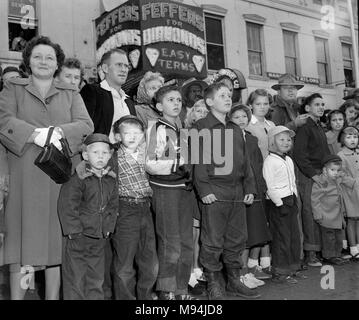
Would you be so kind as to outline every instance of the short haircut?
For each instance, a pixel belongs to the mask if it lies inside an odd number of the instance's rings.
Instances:
[[[155,103],[162,103],[164,96],[170,92],[176,91],[180,93],[181,95],[182,96],[180,88],[177,86],[163,86],[156,92],[155,97]]]
[[[306,109],[305,108],[306,106],[311,104],[316,98],[320,98],[323,99],[322,95],[318,93],[314,93],[309,96],[305,98],[302,104],[300,110],[301,108],[301,113],[307,113]]]
[[[65,67],[69,69],[76,69],[80,70],[81,80],[83,79],[84,75],[84,70],[82,66],[82,64],[79,59],[73,58],[66,58],[61,69]]]
[[[126,51],[123,50],[118,48],[113,48],[115,49],[112,49],[103,54],[102,58],[101,59],[100,65],[107,64],[113,54],[116,53],[124,55],[127,57],[127,55]]]
[[[242,110],[246,113],[248,120],[248,124],[251,120],[252,116],[251,110],[245,105],[239,103],[235,103],[232,107],[232,108],[228,114],[228,119],[231,119],[235,112]]]
[[[140,129],[141,129],[142,132],[144,132],[144,127],[138,120],[134,119],[129,119],[122,121],[120,119],[116,121],[113,126],[113,130],[115,134],[120,134],[121,132],[121,128],[125,125],[129,125],[134,126]]]
[[[327,117],[327,128],[328,130],[332,130],[331,123],[332,117],[339,114],[343,116],[344,124],[343,122],[343,127],[347,126],[346,125],[346,117],[344,112],[340,110],[336,109],[337,110],[332,110],[328,113],[326,117]]]
[[[250,94],[247,100],[247,103],[245,103],[249,106],[252,105],[257,98],[261,96],[269,98],[268,99],[269,104],[270,102],[270,94],[266,91],[268,90],[262,89],[257,89],[250,93]]]
[[[210,108],[211,107],[207,105],[207,99],[213,99],[214,96],[216,92],[217,92],[222,88],[226,88],[229,90],[228,86],[225,84],[221,82],[217,82],[210,85],[205,89],[204,94],[204,100],[208,108]]]
[[[61,69],[65,59],[65,56],[64,52],[59,44],[53,43],[50,39],[50,38],[43,36],[38,36],[29,41],[22,52],[23,62],[26,68],[27,74],[31,74],[30,62],[30,58],[33,50],[35,46],[42,45],[46,45],[51,47],[54,49],[56,56],[58,68],[54,73],[54,77],[59,73]]]

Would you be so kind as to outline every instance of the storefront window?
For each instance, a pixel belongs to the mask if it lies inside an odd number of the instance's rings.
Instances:
[[[21,51],[25,48],[26,43],[38,34],[38,25],[36,15],[36,0],[8,0],[9,9],[8,12],[8,22],[9,38],[9,42],[8,46],[10,51]]]
[[[218,70],[225,67],[225,60],[223,30],[222,24],[223,20],[221,17],[212,15],[206,15],[205,18],[206,40],[207,46],[208,69],[213,70]]]

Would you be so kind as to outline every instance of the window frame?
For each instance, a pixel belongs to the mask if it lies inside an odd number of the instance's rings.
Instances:
[[[342,53],[343,71],[344,77],[345,87],[350,88],[355,88],[356,82],[356,80],[354,74],[354,63],[353,50],[352,43],[342,42],[341,43]],[[345,75],[345,69],[350,70],[352,73],[352,78],[354,83],[354,87],[348,86],[347,85]],[[345,46],[349,47],[350,59],[344,57],[343,51],[343,47]],[[351,69],[349,69],[347,66],[346,68],[344,62],[346,61],[350,61],[351,67]]]
[[[329,85],[331,82],[330,64],[329,47],[328,39],[327,39],[320,37],[314,37],[315,43],[318,41],[322,42],[324,45],[324,47],[325,61],[319,61],[318,56],[318,52],[316,52],[316,59],[318,74],[318,78],[320,82],[319,84],[322,85]],[[326,78],[326,82],[324,83],[321,82],[320,79],[321,81],[319,70],[319,64],[324,65],[325,67]],[[316,48],[317,50],[317,45]]]
[[[246,25],[247,46],[248,66],[249,76],[260,77],[265,77],[266,73],[265,53],[264,48],[265,50],[264,41],[264,31],[263,24],[257,23],[250,21],[245,21]],[[254,49],[249,48],[249,31],[251,26],[254,26],[259,29],[259,43],[260,49],[259,51]],[[262,73],[261,74],[257,74],[251,73],[250,64],[249,53],[252,52],[259,54],[260,58],[260,64]]]
[[[224,48],[223,49],[223,58],[224,64],[222,68],[225,68],[227,64],[227,52],[226,47],[225,30],[225,26],[224,22],[225,16],[218,14],[210,12],[204,11],[204,15],[205,27],[206,25],[206,18],[216,19],[220,21],[221,23],[222,34],[223,44],[221,45],[217,43],[208,42],[206,32],[205,33],[205,38],[206,46],[207,56],[208,58],[208,49],[207,44],[220,47]],[[212,71],[217,71],[221,69],[211,69],[209,65],[209,59],[207,58],[207,70],[211,72]]]
[[[287,66],[286,62],[288,57],[289,58],[294,59],[296,72],[293,74],[296,76],[301,76],[300,60],[299,51],[298,36],[298,32],[296,31],[291,30],[287,29],[282,29],[283,42],[284,50],[284,59],[285,69],[285,73],[292,73],[287,70]],[[294,46],[295,56],[287,56],[286,54],[286,50],[285,33],[287,33],[293,35],[294,41]]]

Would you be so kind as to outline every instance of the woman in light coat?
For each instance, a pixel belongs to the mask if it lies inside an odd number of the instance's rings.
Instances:
[[[10,265],[10,286],[12,299],[23,299],[28,285],[28,275],[24,276],[25,271],[31,272],[41,269],[45,269],[46,292],[46,299],[58,299],[60,284],[61,244],[62,239],[60,225],[57,213],[57,203],[60,186],[56,184],[42,171],[33,163],[44,146],[49,126],[55,126],[52,142],[58,147],[61,136],[67,138],[73,156],[77,155],[83,137],[93,132],[93,124],[91,120],[81,97],[73,86],[53,81],[64,60],[64,54],[60,46],[51,42],[48,37],[37,37],[28,43],[23,52],[23,60],[30,74],[29,79],[15,79],[8,81],[0,95],[0,142],[7,148],[10,179],[9,197],[6,205],[5,216],[5,222],[6,234],[4,246],[5,252],[5,263]]]

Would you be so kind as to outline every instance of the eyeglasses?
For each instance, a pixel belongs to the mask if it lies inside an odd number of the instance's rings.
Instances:
[[[131,65],[123,63],[118,63],[115,65],[123,69],[131,70]]]

